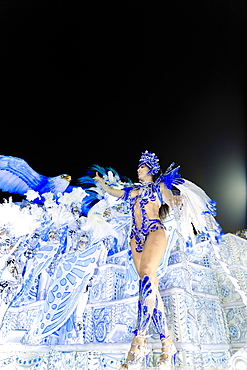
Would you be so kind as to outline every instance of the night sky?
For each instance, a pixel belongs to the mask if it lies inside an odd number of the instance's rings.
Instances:
[[[36,0],[0,0],[0,76],[1,98],[0,117],[1,147],[0,154],[24,158],[34,170],[46,176],[55,176],[61,173],[72,174],[74,185],[77,178],[83,175],[91,163],[112,167],[137,182],[136,169],[141,152],[147,149],[158,154],[163,170],[173,161],[180,166],[182,176],[198,184],[218,203],[218,219],[225,233],[246,228],[246,149],[245,145],[246,101],[245,89],[246,85],[247,5],[245,0],[220,0],[159,2],[131,1],[99,2]]]

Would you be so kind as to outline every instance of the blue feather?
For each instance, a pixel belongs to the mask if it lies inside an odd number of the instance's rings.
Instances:
[[[94,205],[101,199],[101,197],[97,192],[93,190],[93,187],[96,187],[96,181],[91,177],[96,175],[95,174],[97,171],[101,177],[106,176],[106,178],[110,170],[113,174],[116,180],[118,181],[120,180],[120,176],[118,174],[114,169],[110,167],[104,168],[98,165],[93,165],[88,169],[87,174],[87,175],[77,179],[78,184],[83,188],[84,188],[88,195],[87,197],[83,199],[81,209],[83,214],[87,216],[87,215],[89,211],[92,207]],[[125,182],[132,184],[131,180],[127,178],[125,178]]]
[[[172,162],[170,166],[166,169],[165,174],[165,175],[169,173],[171,171],[175,164],[175,162]]]
[[[106,172],[110,171],[114,174],[112,175],[119,177],[119,173],[118,175],[117,171],[110,167],[106,167],[105,170]]]
[[[86,190],[88,196],[83,199],[82,202],[81,209],[81,213],[86,216],[87,216],[89,211],[95,204],[99,202],[100,199],[98,194],[92,191]]]
[[[84,176],[78,179],[77,178],[77,183],[84,189],[88,195],[88,196],[83,199],[81,207],[81,213],[85,216],[87,216],[90,209],[97,203],[98,203],[101,197],[100,196],[97,192],[93,191],[92,188],[95,187],[96,189],[96,184],[95,180],[89,175],[94,176],[95,172],[99,172],[102,176],[105,172],[105,170],[101,167],[97,165],[93,165],[95,166],[90,167],[88,171],[87,172],[87,176]]]
[[[161,175],[157,180],[157,183],[163,182],[166,184],[167,188],[171,190],[173,186],[174,185],[178,185],[184,183],[184,181],[181,177],[181,176],[178,172],[180,168],[180,166],[179,166],[172,170],[172,166],[173,167],[175,163],[172,163],[168,168],[165,173],[166,174]]]
[[[120,180],[120,177],[116,170],[114,170],[114,169],[110,167],[106,167],[105,170],[107,175],[109,171],[112,172],[112,173],[117,180]]]
[[[78,184],[83,188],[87,188],[89,187],[96,186],[95,180],[92,178],[88,176],[84,176],[78,179],[77,180]]]
[[[98,165],[93,165],[88,169],[87,174],[89,176],[95,176],[95,172],[97,172],[102,176],[106,175],[107,174],[105,168],[102,167]]]

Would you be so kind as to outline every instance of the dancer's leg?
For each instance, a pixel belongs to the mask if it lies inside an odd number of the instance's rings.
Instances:
[[[135,266],[138,274],[141,280],[146,276],[148,276],[151,284],[152,284],[152,289],[156,293],[150,295],[148,300],[149,310],[153,312],[154,306],[155,308],[156,294],[158,285],[158,281],[156,273],[162,257],[164,253],[167,246],[167,237],[165,231],[162,229],[158,229],[157,231],[151,232],[148,236],[145,244],[141,253],[136,251],[136,245],[134,239],[131,240],[131,246],[132,254]],[[139,350],[138,346],[145,346],[145,340],[142,336],[146,334],[150,321],[146,327],[145,332],[141,336],[137,335],[133,339],[131,347],[127,357],[127,361],[132,361],[134,357],[133,353],[138,354]],[[138,310],[137,331],[140,320],[142,310],[141,299],[142,293],[140,289],[139,294]],[[136,331],[135,334],[138,334]]]
[[[165,368],[169,368],[171,361],[172,356],[174,355],[176,350],[168,331],[165,318],[164,305],[158,290],[158,281],[156,273],[157,270],[163,255],[165,252],[168,242],[166,234],[163,229],[161,229],[149,234],[147,240],[143,249],[142,256],[140,263],[140,267],[139,274],[141,278],[145,275],[150,276],[150,280],[155,284],[156,288],[156,306],[153,312],[153,321],[160,335],[161,342],[162,346],[162,353],[160,357],[158,365],[160,369]]]
[[[143,252],[141,253],[141,257],[138,274],[142,278],[147,275],[154,284],[158,289],[157,271],[161,260],[164,254],[167,247],[168,239],[166,233],[162,228],[157,230],[149,233],[147,237],[146,241],[143,247]]]
[[[139,286],[138,314],[136,329],[134,331],[134,338],[132,342],[130,350],[127,357],[126,362],[120,369],[128,369],[134,365],[141,364],[145,355],[148,353],[146,346],[146,334],[150,325],[155,307],[156,297],[156,288],[154,284],[150,280],[148,276],[146,276],[142,279],[140,279]]]
[[[162,347],[162,353],[159,359],[158,364],[158,369],[169,369],[171,365],[172,360],[172,356],[175,355],[176,349],[169,334],[166,322],[164,309],[164,305],[162,299],[158,290],[157,291],[157,301],[156,299],[157,304],[154,310],[152,319],[159,333],[161,341]]]

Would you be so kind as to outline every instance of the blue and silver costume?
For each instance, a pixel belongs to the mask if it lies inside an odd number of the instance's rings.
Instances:
[[[148,182],[141,185],[130,187],[124,189],[125,193],[122,199],[126,200],[130,199],[130,206],[132,217],[132,223],[130,239],[135,239],[137,252],[142,252],[144,243],[145,244],[148,234],[153,231],[160,229],[166,229],[160,219],[149,219],[146,212],[145,205],[149,202],[155,202],[158,198],[160,205],[165,203],[162,198],[162,195],[160,189],[160,185],[152,182]],[[136,209],[139,205],[141,216],[141,225],[139,228],[136,221],[135,213]],[[139,194],[131,198],[131,192],[134,190],[139,190]]]
[[[158,202],[159,207],[165,203],[163,199],[161,190],[160,183],[164,182],[166,187],[171,190],[174,183],[183,183],[183,181],[178,173],[178,168],[172,171],[172,164],[163,176],[161,174],[156,182],[148,182],[130,187],[124,189],[124,194],[121,199],[130,200],[130,206],[132,217],[131,233],[130,238],[135,240],[137,252],[142,252],[149,233],[161,229],[166,229],[159,218],[149,220],[145,206],[151,202]],[[160,298],[158,290],[150,280],[149,276],[146,276],[139,281],[139,291],[138,312],[138,316],[136,328],[133,332],[135,336],[145,336],[152,319],[160,335],[161,339],[166,337],[165,328],[165,320],[163,304],[159,304]],[[146,165],[150,170],[146,173],[155,176],[160,172],[160,167],[158,158],[154,153],[150,153],[147,151],[143,153],[139,162],[139,166]],[[139,212],[141,220],[140,226],[138,226],[136,216]],[[137,195],[131,196],[132,191],[135,191]]]
[[[149,220],[145,207],[150,202],[154,202],[158,201],[160,206],[165,203],[163,199],[160,187],[160,183],[163,181],[168,189],[172,189],[173,184],[183,183],[183,181],[178,173],[179,167],[173,170],[172,169],[174,162],[167,170],[164,175],[160,175],[156,182],[147,182],[129,187],[123,189],[124,193],[121,199],[130,201],[130,205],[132,217],[132,225],[130,238],[135,239],[137,252],[142,252],[144,243],[145,244],[148,234],[159,229],[166,229],[159,218]],[[160,169],[159,160],[155,154],[145,151],[142,155],[139,161],[139,168],[141,165],[145,165],[150,169],[146,174],[158,175]],[[138,228],[135,213],[139,207],[141,218],[141,224]],[[133,197],[131,195],[131,191],[138,191],[137,195]]]

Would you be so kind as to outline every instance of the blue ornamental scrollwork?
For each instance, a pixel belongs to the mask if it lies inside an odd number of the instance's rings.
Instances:
[[[99,321],[101,322],[97,322],[97,324],[95,326],[95,338],[97,342],[104,342],[106,338],[107,334],[107,326],[108,326],[106,321]]]

